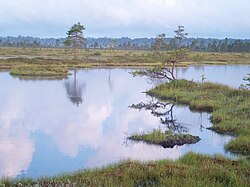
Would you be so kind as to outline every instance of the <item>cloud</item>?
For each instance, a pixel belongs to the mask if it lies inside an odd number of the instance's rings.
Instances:
[[[75,0],[71,1],[65,0],[49,0],[45,1],[39,0],[1,0],[0,5],[1,9],[0,14],[0,27],[2,31],[0,34],[9,34],[16,35],[20,34],[27,35],[36,35],[44,37],[57,36],[64,37],[67,29],[73,24],[78,21],[82,22],[87,27],[86,34],[90,36],[126,36],[135,37],[154,36],[159,33],[165,32],[169,35],[173,35],[173,30],[179,25],[185,25],[187,30],[191,36],[218,37],[249,37],[250,22],[249,17],[250,4],[248,0],[241,0],[237,1],[231,0],[122,0],[118,1],[112,0],[92,0],[91,3],[86,0]]]

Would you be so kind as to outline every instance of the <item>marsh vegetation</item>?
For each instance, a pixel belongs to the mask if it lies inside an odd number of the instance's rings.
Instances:
[[[156,51],[124,50],[102,49],[104,50],[92,49],[78,49],[77,54],[78,58],[75,60],[75,55],[72,51],[67,49],[54,48],[43,48],[39,49],[33,48],[0,48],[0,70],[9,70],[16,66],[37,65],[48,65],[65,67],[76,67],[80,68],[91,67],[142,67],[140,68],[149,67],[153,67],[162,64],[165,60],[169,53],[168,51]],[[216,53],[190,52],[185,60],[176,66],[186,66],[192,64],[250,64],[250,53]]]
[[[0,182],[0,184],[5,184],[5,186],[66,186],[129,186],[196,186],[248,186],[250,182],[249,175],[249,163],[245,160],[240,160],[236,161],[230,160],[218,155],[213,156],[191,153],[185,155],[176,161],[166,160],[162,160],[144,163],[133,161],[125,161],[94,170],[84,170],[69,174],[65,174],[58,176],[47,178],[42,178],[38,180],[27,179],[19,180],[13,180],[5,179]]]
[[[239,153],[243,154],[248,155],[250,154],[250,133],[249,129],[250,125],[249,121],[250,117],[250,91],[244,90],[233,89],[227,86],[223,85],[216,84],[209,82],[199,83],[191,81],[183,80],[176,80],[159,86],[147,92],[149,95],[165,100],[171,100],[178,103],[184,104],[189,106],[191,110],[200,111],[205,111],[212,112],[211,121],[213,122],[213,126],[210,129],[215,131],[219,133],[236,135],[237,138],[226,145],[226,149],[235,153]]]

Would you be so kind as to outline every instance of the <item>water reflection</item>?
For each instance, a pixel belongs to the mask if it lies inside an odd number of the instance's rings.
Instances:
[[[239,88],[240,84],[244,83],[243,79],[243,76],[250,72],[250,65],[205,65],[207,66],[199,65],[196,65],[184,68],[177,67],[177,71],[181,70],[181,71],[178,76],[178,79],[183,78],[191,80],[200,81],[202,80],[202,75],[206,76],[206,81],[209,81],[228,85],[235,88]]]
[[[112,71],[113,70],[109,69],[109,73],[108,80],[109,88],[112,93],[113,90],[113,84],[111,76]]]
[[[34,143],[34,142],[30,137],[30,133],[23,130],[22,129],[22,125],[20,122],[3,117],[1,118],[0,119],[0,174],[1,178],[3,176],[14,177],[18,175],[23,172],[27,171],[32,161],[33,154],[35,150]]]
[[[142,102],[138,104],[132,104],[130,107],[130,108],[139,109],[139,110],[143,109],[151,111],[151,113],[153,116],[158,117],[162,125],[163,123],[167,131],[171,131],[171,132],[179,134],[188,132],[188,128],[184,126],[180,123],[177,120],[173,115],[173,111],[175,104],[168,102],[166,102],[156,101],[153,100],[146,103]]]
[[[204,113],[203,112],[199,112],[200,114],[199,119],[200,131],[203,132],[203,129],[206,128],[203,124],[203,117]]]
[[[65,86],[68,98],[69,98],[71,102],[77,106],[83,102],[82,93],[84,89],[85,91],[86,86],[85,82],[81,83],[80,84],[77,80],[77,72],[78,71],[74,70],[73,74],[73,81],[72,78],[70,78],[66,81],[65,82]]]
[[[14,75],[10,75],[15,78],[16,78],[21,81],[53,81],[57,80],[58,81],[67,79],[67,77],[63,76],[50,76],[52,77],[48,76],[28,76]]]
[[[231,156],[224,151],[224,144],[230,140],[231,136],[222,136],[206,129],[200,130],[200,125],[207,127],[212,125],[209,120],[210,114],[202,113],[202,123],[200,118],[201,114],[192,112],[187,106],[170,105],[155,111],[154,115],[148,110],[136,110],[127,107],[133,103],[143,102],[147,103],[153,100],[141,92],[149,89],[155,85],[148,85],[146,79],[139,77],[134,78],[129,74],[131,70],[121,69],[94,69],[89,71],[83,70],[71,75],[67,81],[22,81],[15,79],[5,72],[0,73],[0,83],[1,87],[0,98],[0,177],[6,176],[15,177],[33,177],[57,175],[62,172],[69,172],[89,167],[101,166],[124,159],[149,160],[168,158],[175,159],[189,151],[194,151],[209,154],[216,153]],[[186,127],[191,134],[200,136],[202,140],[196,144],[166,149],[156,146],[130,142],[126,145],[122,144],[126,135],[141,132],[147,132],[159,126],[172,127],[171,122],[177,122]],[[69,102],[69,96],[79,98]],[[242,71],[235,71],[235,74],[239,73],[245,75]],[[84,104],[80,104],[84,97]],[[64,96],[66,88],[67,97]],[[159,113],[165,113],[162,117]]]

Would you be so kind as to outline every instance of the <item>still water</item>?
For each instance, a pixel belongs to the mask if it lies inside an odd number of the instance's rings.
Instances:
[[[93,69],[77,71],[76,75],[72,74],[67,80],[21,80],[13,77],[7,72],[0,72],[0,177],[30,177],[49,176],[67,172],[75,171],[80,169],[98,167],[126,159],[140,160],[142,161],[168,158],[175,159],[190,151],[211,154],[220,154],[231,157],[229,153],[225,152],[223,146],[232,138],[229,136],[223,136],[205,129],[212,125],[209,120],[209,114],[192,112],[185,106],[169,105],[165,110],[171,109],[172,116],[167,115],[159,117],[152,115],[150,111],[133,109],[128,106],[142,102],[152,102],[152,98],[146,96],[143,92],[153,87],[146,78],[138,77],[134,78],[128,73],[132,70],[124,69]],[[166,128],[166,124],[161,124],[164,119],[174,119],[176,124],[190,133],[201,137],[201,141],[192,145],[187,145],[164,149],[163,147],[128,141],[126,139],[130,134],[141,132],[147,132],[155,128]],[[206,76],[207,80],[216,81],[227,84],[233,87],[237,87],[243,82],[241,77],[250,72],[250,66],[240,66],[204,66],[184,68],[179,68],[177,73],[179,78],[184,77],[189,79],[200,80],[202,74]]]

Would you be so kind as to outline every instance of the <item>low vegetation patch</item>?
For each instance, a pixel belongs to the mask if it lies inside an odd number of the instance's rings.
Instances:
[[[209,128],[219,133],[235,135],[238,137],[227,145],[226,144],[226,149],[232,152],[241,154],[250,155],[250,91],[246,90],[242,90],[234,89],[224,85],[216,84],[210,82],[198,83],[192,81],[182,80],[176,80],[160,85],[146,93],[150,95],[165,100],[171,100],[175,102],[184,104],[189,105],[192,110],[198,110],[212,112],[211,121],[213,122],[213,126]]]
[[[139,162],[125,161],[99,169],[96,169],[80,171],[70,174],[63,174],[55,177],[47,178],[42,178],[37,180],[29,179],[14,180],[8,179],[4,179],[0,181],[0,185],[11,186],[212,186],[249,186],[250,180],[250,169],[249,161],[245,160],[233,161],[220,156],[206,156],[201,154],[189,153],[175,161],[163,160],[143,163]]]
[[[26,66],[16,67],[12,68],[12,69],[10,73],[11,75],[25,77],[45,77],[66,77],[68,74],[68,69],[64,67],[50,66],[44,66],[32,65],[28,65],[30,66]]]
[[[193,136],[189,134],[174,134],[170,131],[168,131],[162,132],[161,129],[155,129],[151,132],[146,134],[145,133],[141,134],[135,134],[129,137],[128,139],[135,141],[142,141],[150,144],[154,144],[163,146],[165,148],[172,148],[176,145],[180,145],[179,146],[186,144],[193,144],[199,141],[201,139],[197,136]]]

